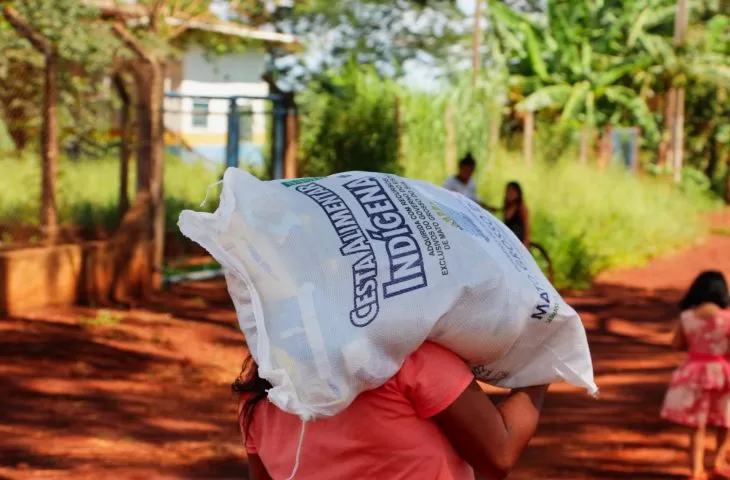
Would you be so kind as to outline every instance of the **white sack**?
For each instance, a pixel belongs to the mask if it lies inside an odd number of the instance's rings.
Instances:
[[[208,250],[225,269],[228,288],[261,376],[273,383],[268,398],[280,408],[306,419],[337,414],[348,406],[359,393],[380,386],[397,373],[405,358],[428,338],[463,357],[478,378],[494,385],[512,388],[564,380],[595,393],[591,360],[583,325],[575,311],[565,303],[538,268],[527,250],[501,222],[466,198],[427,183],[385,174],[350,172],[324,178],[263,182],[239,169],[226,170],[220,204],[215,214],[184,211],[178,223],[182,233]]]

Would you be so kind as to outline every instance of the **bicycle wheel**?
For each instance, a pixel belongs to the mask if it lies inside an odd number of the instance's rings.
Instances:
[[[554,273],[553,266],[552,262],[546,250],[542,245],[534,242],[530,244],[529,250],[538,265],[551,283],[553,282],[553,277]]]

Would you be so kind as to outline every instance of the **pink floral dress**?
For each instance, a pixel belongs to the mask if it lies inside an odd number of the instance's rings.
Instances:
[[[722,311],[712,316],[700,317],[692,310],[684,311],[680,319],[681,325],[687,341],[689,353],[688,358],[674,373],[661,410],[662,418],[684,425],[693,427],[708,425],[730,428],[730,364],[727,359],[730,355],[730,312]]]

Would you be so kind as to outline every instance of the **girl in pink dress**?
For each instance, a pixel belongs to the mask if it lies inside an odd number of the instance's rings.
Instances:
[[[718,427],[718,448],[714,464],[714,474],[722,478],[730,478],[730,466],[727,457],[730,440],[728,433],[730,426],[730,364],[727,359],[730,354],[730,314],[727,310],[729,299],[727,282],[721,272],[709,271],[701,274],[694,282],[680,304],[682,311],[675,333],[673,347],[688,351],[688,358],[674,373],[661,410],[661,416],[668,420],[694,429],[691,439],[692,457],[692,480],[708,479],[704,466],[706,426]]]

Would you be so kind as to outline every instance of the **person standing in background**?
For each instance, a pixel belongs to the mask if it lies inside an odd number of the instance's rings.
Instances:
[[[484,206],[476,191],[476,187],[472,178],[476,168],[476,163],[471,153],[467,153],[459,162],[459,170],[457,174],[448,178],[443,185],[445,189],[462,194],[479,205]]]

